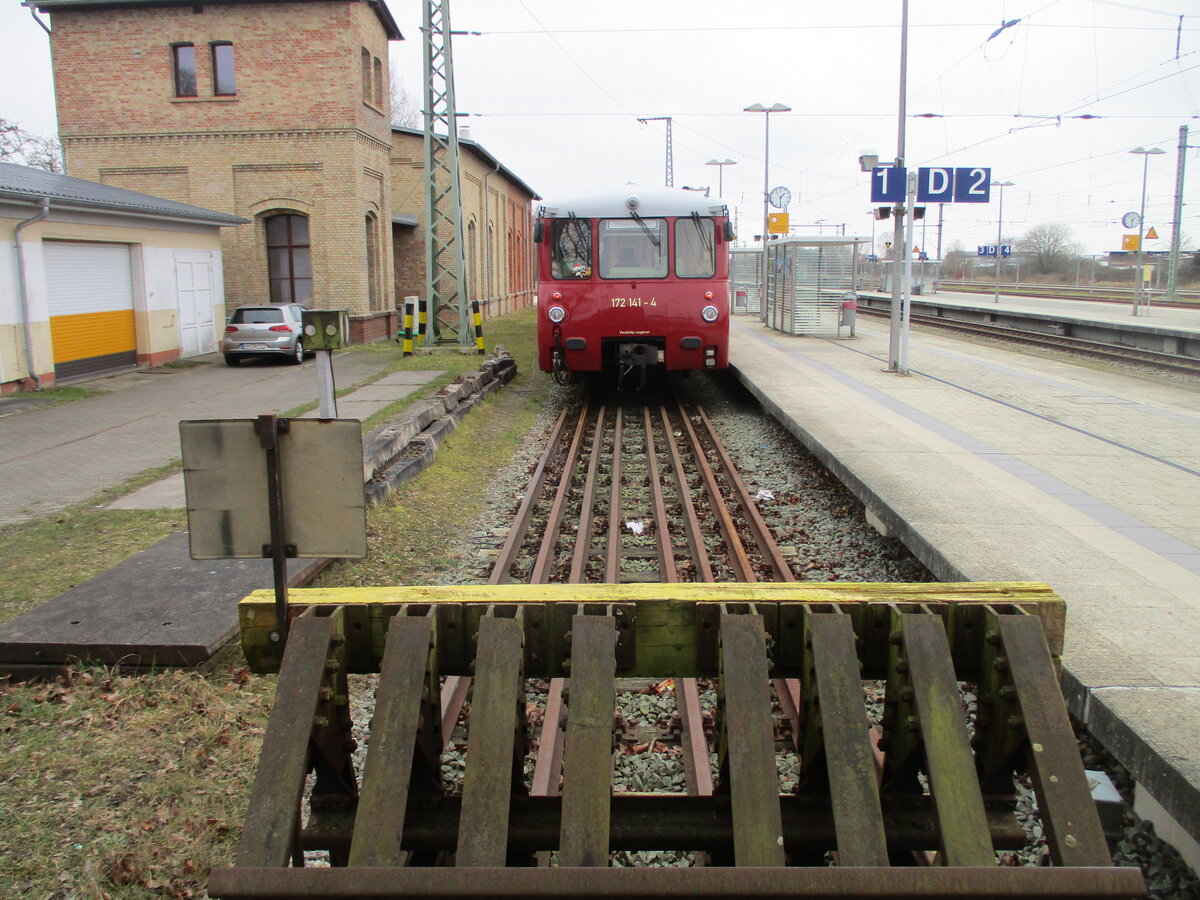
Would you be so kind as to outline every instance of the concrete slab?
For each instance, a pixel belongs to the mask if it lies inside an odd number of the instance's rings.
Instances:
[[[942,580],[1045,580],[1068,604],[1064,686],[1071,710],[1145,783],[1157,801],[1200,839],[1200,702],[1200,527],[1200,466],[1193,464],[1200,427],[1200,392],[1186,380],[1157,379],[914,331],[910,346],[911,378],[886,373],[887,323],[861,323],[856,340],[842,341],[785,336],[746,319],[736,319],[731,332],[731,362],[750,391],[845,482],[870,511]],[[1169,704],[1170,716],[1149,708],[1160,701]]]
[[[187,533],[181,530],[119,565],[20,616],[0,628],[0,659],[5,660],[5,670],[30,674],[58,669],[76,658],[104,664],[140,668],[156,666],[201,666],[234,637],[237,627],[236,604],[251,590],[273,587],[271,560],[190,560]],[[290,559],[288,567],[289,579],[302,579],[319,561]]]

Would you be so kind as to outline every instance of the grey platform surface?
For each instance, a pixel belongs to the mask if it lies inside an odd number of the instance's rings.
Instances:
[[[1068,608],[1063,683],[1071,710],[1131,769],[1141,784],[1194,837],[1200,839],[1200,393],[1194,381],[1127,374],[1095,365],[1060,361],[916,330],[911,337],[909,378],[886,373],[888,323],[868,321],[852,341],[793,337],[769,330],[755,319],[737,318],[731,330],[731,361],[741,379],[790,430],[808,445],[942,581],[1046,581],[1066,600]]]
[[[20,675],[46,674],[76,658],[108,664],[203,666],[237,631],[236,603],[253,590],[273,586],[270,560],[191,560],[186,531],[180,531],[120,564],[0,626],[0,670]],[[43,465],[78,467],[59,489],[38,500],[37,509],[59,508],[123,480],[131,463],[138,468],[165,463],[180,456],[178,425],[180,418],[243,418],[300,405],[316,396],[315,365],[299,368],[241,366],[236,369],[210,365],[159,376],[133,373],[118,377],[103,396],[6,418],[43,450]],[[409,395],[443,373],[436,371],[395,372],[338,398],[339,417],[362,419]],[[183,507],[184,499],[182,474],[160,480],[111,505],[124,508]],[[13,436],[0,436],[0,494],[22,491],[23,458],[4,455]],[[361,353],[335,358],[335,372],[342,385],[371,376],[381,364]],[[301,559],[288,561],[289,578],[294,581],[314,567],[314,560]],[[140,445],[137,453],[125,453],[132,444]]]
[[[994,302],[993,295],[984,293],[955,292],[953,281],[942,282],[935,293],[912,297],[914,303],[926,302],[995,311],[1016,311],[1088,321],[1103,321],[1143,329],[1165,328],[1200,333],[1200,304],[1187,308],[1157,306],[1153,300],[1148,308],[1142,307],[1138,316],[1132,316],[1132,303],[1114,303],[1001,294],[999,304]],[[882,296],[878,292],[866,291],[865,293]]]

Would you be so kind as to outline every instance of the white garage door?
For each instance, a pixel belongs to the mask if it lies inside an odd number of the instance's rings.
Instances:
[[[133,283],[130,246],[126,244],[44,241],[43,245],[56,378],[61,379],[136,365],[136,337],[133,307]]]

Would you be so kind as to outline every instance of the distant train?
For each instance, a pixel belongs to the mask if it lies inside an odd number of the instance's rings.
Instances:
[[[729,290],[728,252],[734,236],[727,208],[696,192],[664,188],[646,189],[631,185],[619,192],[586,195],[540,209],[535,229],[539,278],[538,301],[539,366],[563,383],[575,373],[614,373],[619,386],[632,377],[641,387],[648,369],[659,368],[667,371],[721,369],[728,366]]]

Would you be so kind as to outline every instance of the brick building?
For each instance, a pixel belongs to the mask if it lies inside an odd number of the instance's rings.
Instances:
[[[419,181],[423,155],[409,147],[415,132],[393,132],[389,122],[389,43],[403,38],[382,0],[229,0],[200,4],[192,0],[36,0],[37,8],[51,14],[51,40],[60,134],[70,175],[247,218],[252,226],[225,230],[223,241],[227,305],[293,300],[317,307],[349,309],[358,340],[369,340],[395,331],[395,297],[424,293],[423,253],[411,253],[423,216],[422,191],[408,192],[413,163]],[[531,191],[506,174],[492,177],[495,208],[489,211],[494,241],[521,239],[527,256]],[[489,258],[501,261],[505,289],[517,284],[511,273],[520,271],[510,246],[497,243]],[[495,162],[477,146],[467,153],[484,161],[464,168],[464,198],[474,171]],[[398,203],[392,197],[397,184],[405,187]],[[393,232],[401,235],[401,248],[394,253]],[[394,271],[396,256],[405,268]]]
[[[484,317],[503,314],[533,301],[532,202],[541,197],[481,146],[469,138],[465,127],[459,137],[460,157],[460,187],[469,299],[480,301]],[[394,209],[393,232],[396,298],[425,295],[423,133],[417,129],[393,128],[391,180]]]

